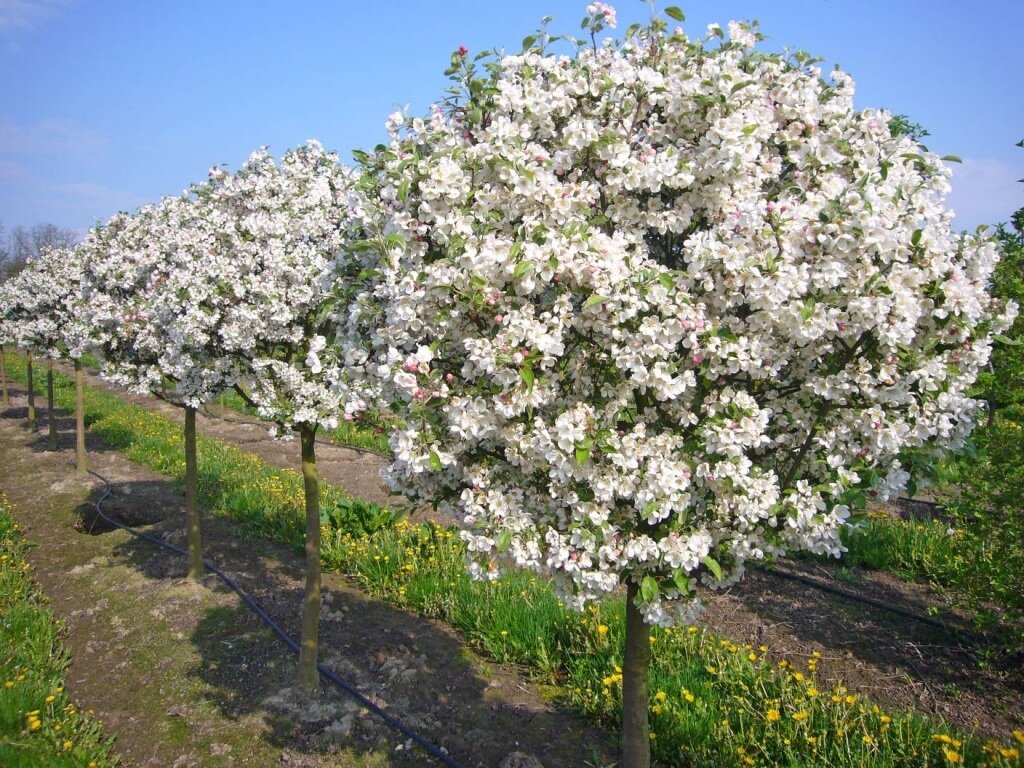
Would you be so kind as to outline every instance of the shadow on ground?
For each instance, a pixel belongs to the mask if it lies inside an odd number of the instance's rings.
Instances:
[[[462,767],[497,766],[512,752],[536,755],[547,768],[611,765],[613,758],[608,736],[540,697],[511,672],[474,657],[447,626],[374,602],[335,574],[324,574],[324,605],[321,622],[321,661],[377,705],[449,753]],[[156,610],[193,643],[199,658],[188,673],[227,719],[260,718],[265,738],[273,745],[300,753],[290,765],[303,765],[300,758],[352,752],[374,758],[372,765],[403,766],[441,765],[347,694],[326,685],[316,700],[303,699],[292,688],[296,662],[290,651],[212,575],[203,578],[203,591],[218,598],[219,605],[210,609],[206,601],[177,600],[143,609]],[[245,540],[240,528],[221,518],[203,520],[204,557],[228,571],[292,637],[298,637],[303,573],[302,557],[288,548],[260,540]],[[166,482],[115,482],[101,505],[110,517],[141,526],[147,535],[184,548],[183,511],[177,484]],[[184,559],[141,539],[129,538],[116,545],[112,553],[154,583],[153,593],[161,592],[162,585],[185,583]],[[95,533],[99,532],[94,505],[105,493],[100,488],[78,509],[79,519]]]

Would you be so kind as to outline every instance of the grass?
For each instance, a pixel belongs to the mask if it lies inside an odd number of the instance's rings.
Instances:
[[[72,704],[64,688],[62,674],[69,663],[69,657],[59,640],[61,629],[46,606],[45,599],[30,577],[29,567],[24,558],[28,545],[22,537],[18,526],[8,513],[9,502],[0,496],[0,650],[0,739],[0,764],[7,768],[36,768],[43,766],[58,768],[114,766],[120,762],[112,754],[112,739],[104,736],[98,722]]]
[[[698,630],[651,630],[654,658],[650,682],[653,751],[656,765],[697,765],[946,766],[1019,766],[1024,733],[1016,732],[1003,744],[948,730],[943,723],[911,713],[887,713],[843,688],[818,689],[816,657],[798,669],[785,660],[771,662],[768,648],[743,646]],[[405,608],[445,620],[473,644],[498,660],[524,665],[543,681],[559,686],[562,698],[600,724],[615,730],[620,719],[621,651],[624,635],[624,611],[621,601],[608,601],[580,615],[561,607],[545,580],[517,572],[495,582],[475,582],[466,575],[463,544],[454,530],[399,521],[375,505],[346,499],[327,485],[322,550],[325,567],[351,575],[370,593]],[[238,519],[263,535],[295,545],[301,543],[301,482],[296,474],[269,468],[260,460],[212,440],[200,438],[200,496],[207,509]],[[93,430],[138,462],[175,478],[184,475],[180,426],[101,392],[90,391],[86,411]],[[67,382],[58,379],[58,404],[66,396]],[[24,373],[13,360],[8,369],[15,377]]]
[[[844,540],[850,551],[843,557],[847,563],[871,569],[891,571],[908,580],[925,580],[939,588],[958,606],[971,612],[978,627],[992,631],[994,641],[1010,654],[1024,653],[1024,448],[1024,424],[1001,413],[977,435],[980,451],[976,457],[950,459],[940,467],[938,492],[946,511],[945,520],[928,522],[896,520],[885,513],[873,516],[863,528],[848,533]]]
[[[386,429],[382,421],[383,415],[376,415],[362,421],[342,421],[337,428],[325,433],[327,438],[336,445],[368,450],[388,456],[391,456]],[[256,410],[249,406],[236,392],[230,391],[218,396],[216,401],[223,408],[251,416],[257,416]]]
[[[818,689],[818,657],[811,657],[799,669],[787,660],[772,662],[769,648],[737,644],[694,627],[687,629],[652,629],[651,716],[655,762],[660,765],[713,765],[932,766],[1019,766],[1024,733],[1016,732],[1006,744],[974,738],[912,713],[888,713],[844,688]],[[562,607],[545,581],[525,573],[512,573],[495,582],[471,581],[464,569],[464,548],[456,532],[431,525],[413,526],[403,521],[366,537],[335,530],[323,541],[325,565],[354,576],[370,593],[404,608],[440,618],[499,661],[527,666],[543,682],[559,685],[563,698],[605,728],[617,729],[621,715],[621,651],[624,639],[624,607],[621,601],[607,601],[579,615]]]

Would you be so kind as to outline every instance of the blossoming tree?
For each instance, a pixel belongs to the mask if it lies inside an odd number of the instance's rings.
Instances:
[[[83,257],[83,296],[82,332],[101,356],[103,377],[133,391],[150,393],[185,410],[186,514],[189,577],[197,580],[204,572],[197,496],[196,409],[236,382],[240,369],[236,360],[225,357],[216,331],[221,316],[207,311],[202,301],[220,276],[210,267],[215,236],[202,197],[192,192],[177,198],[167,197],[158,205],[145,207],[133,215],[119,214],[102,226],[93,229],[78,248]]]
[[[305,583],[298,677],[299,688],[308,693],[318,689],[318,637],[321,594],[319,478],[316,465],[315,438],[319,426],[333,428],[344,413],[364,408],[364,399],[345,381],[345,350],[334,344],[340,309],[346,306],[360,264],[345,257],[345,245],[355,239],[362,210],[352,173],[338,164],[338,157],[313,141],[285,154],[278,166],[265,150],[255,152],[236,174],[215,169],[204,192],[219,236],[210,267],[219,278],[199,301],[200,307],[219,307],[223,319],[218,332],[225,356],[243,369],[250,388],[237,390],[265,418],[287,433],[299,433],[305,496]]]
[[[629,31],[624,41],[598,40],[615,19],[612,8],[594,2],[583,25],[592,35],[570,55],[553,55],[546,35],[528,39],[523,52],[489,61],[483,74],[463,49],[452,56],[453,98],[424,120],[392,115],[392,144],[370,160],[384,210],[372,345],[386,395],[405,419],[394,438],[393,488],[460,515],[475,577],[491,579],[510,566],[546,574],[567,604],[576,607],[625,587],[627,620],[623,691],[623,754],[628,768],[648,766],[648,625],[693,621],[701,593],[739,580],[747,563],[797,550],[840,556],[840,533],[870,493],[889,496],[909,481],[901,451],[936,451],[964,440],[978,407],[966,391],[989,355],[991,336],[1008,322],[985,288],[998,255],[991,242],[954,234],[944,202],[950,175],[939,158],[891,131],[887,112],[853,109],[853,80],[840,70],[824,78],[809,58],[759,52],[755,27],[734,23],[694,40],[662,20]]]
[[[76,410],[76,464],[79,474],[86,473],[81,371],[80,356],[85,353],[84,339],[79,333],[81,270],[78,254],[74,249],[61,247],[47,247],[42,250],[37,258],[31,259],[18,277],[25,276],[20,301],[20,310],[15,337],[20,345],[48,359],[47,384],[49,416],[49,438],[51,450],[57,448],[56,422],[54,416],[54,402],[53,361],[62,359],[73,360],[76,372],[77,405]]]
[[[0,395],[0,402],[5,407],[10,404],[6,367],[6,345],[14,343],[13,327],[8,317],[14,304],[14,298],[10,281],[0,284],[0,388],[2,388],[2,395]]]
[[[35,278],[35,270],[27,267],[3,285],[3,308],[2,333],[25,352],[27,384],[27,418],[29,431],[36,432],[38,428],[35,402],[34,359],[45,347],[40,339],[34,332],[35,328],[33,310],[36,294],[41,288]]]

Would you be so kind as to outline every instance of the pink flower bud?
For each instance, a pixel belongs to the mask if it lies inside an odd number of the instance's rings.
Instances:
[[[504,317],[502,314],[498,314],[494,316],[494,320],[495,324],[502,325],[504,321]]]

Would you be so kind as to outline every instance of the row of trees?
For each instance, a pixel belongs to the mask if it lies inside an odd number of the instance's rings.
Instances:
[[[492,579],[511,566],[547,575],[568,605],[579,607],[625,586],[627,596],[623,736],[624,765],[648,766],[647,625],[693,621],[701,592],[739,580],[746,562],[798,549],[840,555],[839,533],[871,493],[891,495],[912,479],[900,457],[930,455],[964,441],[979,407],[967,392],[1016,309],[991,299],[986,288],[999,256],[993,241],[954,234],[944,200],[950,175],[940,160],[892,125],[886,112],[853,110],[853,80],[839,71],[826,80],[809,59],[760,53],[756,29],[737,23],[692,40],[660,18],[618,40],[596,41],[616,18],[609,6],[593,3],[571,55],[555,56],[543,30],[516,55],[471,58],[463,48],[451,56],[451,97],[422,120],[397,113],[388,120],[391,140],[347,169],[315,142],[286,153],[278,165],[261,149],[235,174],[218,168],[186,194],[97,226],[74,251],[51,250],[4,291],[3,339],[41,355],[99,353],[107,378],[185,407],[187,441],[194,441],[194,409],[225,388],[237,388],[265,418],[300,437],[307,502],[306,579],[299,681],[307,692],[316,689],[320,522],[314,444],[316,430],[376,407],[397,416],[389,478],[394,489],[459,515],[474,575]],[[65,304],[74,308],[61,340],[28,330],[34,312],[29,296],[42,278],[72,286]],[[188,506],[192,575],[202,571],[194,496]],[[46,261],[69,266],[43,278]]]

